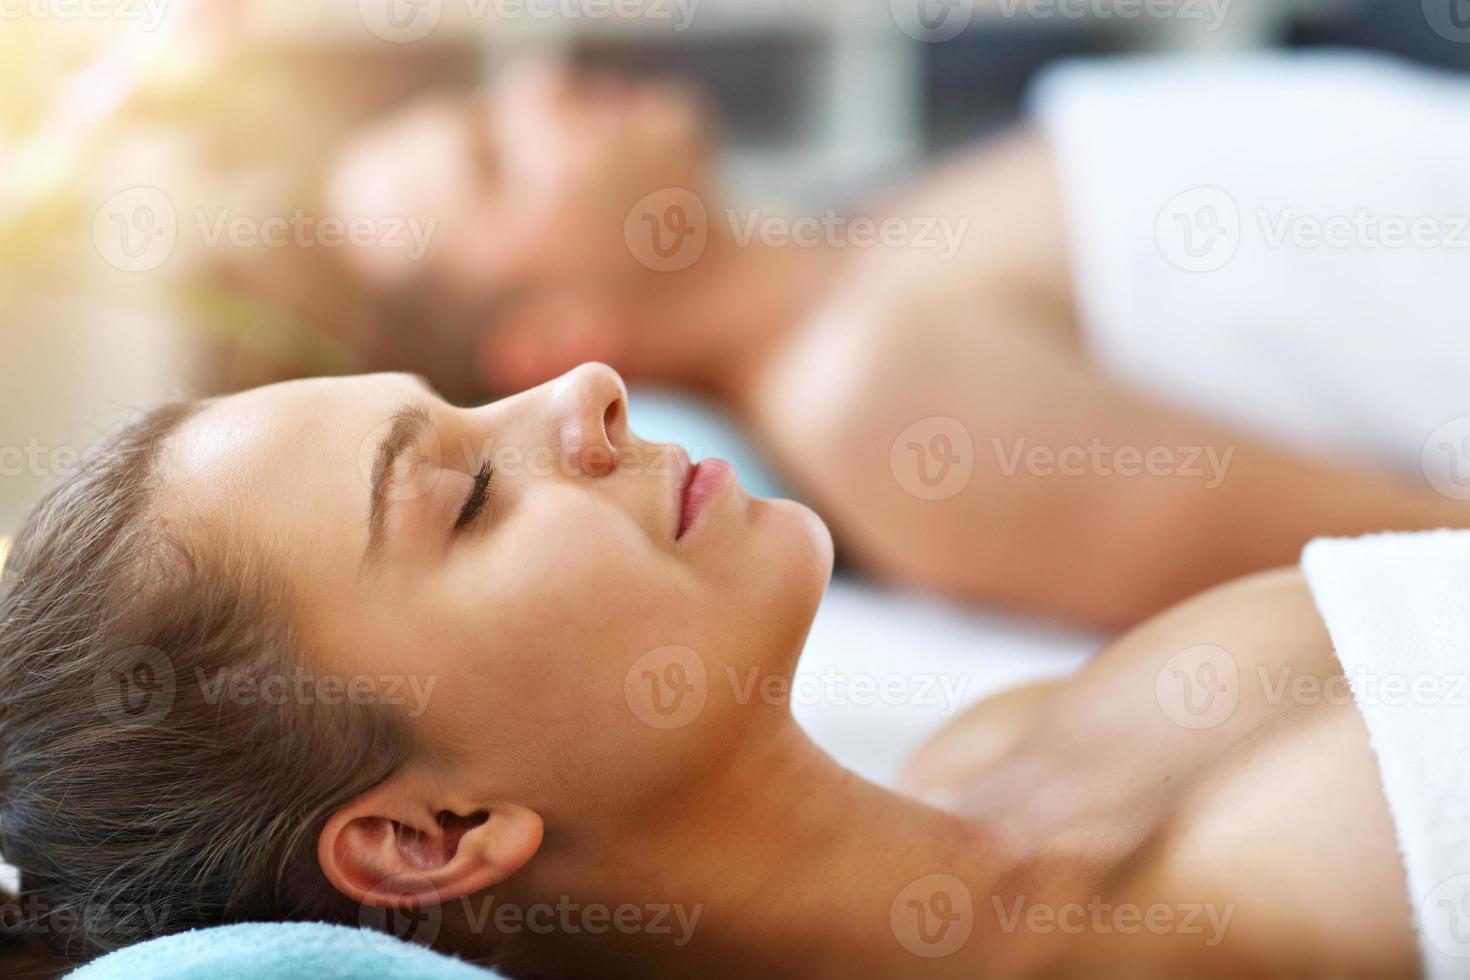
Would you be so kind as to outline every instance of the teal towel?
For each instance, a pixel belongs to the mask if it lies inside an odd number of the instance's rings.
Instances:
[[[498,974],[375,931],[316,923],[246,923],[180,933],[144,942],[106,955],[68,974],[69,980],[362,980],[489,980]]]

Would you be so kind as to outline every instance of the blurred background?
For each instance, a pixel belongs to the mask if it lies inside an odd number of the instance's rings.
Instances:
[[[325,171],[345,137],[394,107],[427,93],[473,91],[520,52],[535,51],[581,63],[683,79],[706,92],[725,136],[719,167],[733,199],[809,209],[840,207],[865,189],[1014,118],[1029,80],[1049,62],[1090,53],[1174,50],[1200,56],[1252,48],[1331,45],[1383,50],[1450,69],[1470,64],[1470,8],[1450,12],[1452,31],[1418,0],[1157,0],[1177,7],[1176,16],[1138,17],[1139,0],[921,0],[669,0],[629,4],[594,0],[0,0],[0,541],[13,530],[41,486],[127,411],[165,398],[228,390],[272,374],[352,371],[394,360],[396,342],[408,367],[416,344],[394,334],[395,324],[432,319],[433,311],[391,309],[360,290],[330,247],[309,255],[184,233],[159,242],[142,237],[165,227],[161,208],[209,207],[222,214],[289,214],[319,211]],[[162,203],[147,191],[167,186]]]

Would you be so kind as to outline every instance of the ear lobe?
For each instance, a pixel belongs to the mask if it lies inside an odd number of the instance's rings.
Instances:
[[[425,808],[399,810],[377,791],[352,802],[329,818],[318,840],[318,859],[324,874],[337,890],[357,903],[383,907],[420,907],[450,901],[493,887],[522,868],[539,849],[543,833],[542,819],[534,811],[518,805],[502,804],[463,813]]]
[[[567,295],[529,299],[484,329],[477,345],[477,361],[481,377],[493,388],[504,391],[519,391],[547,382],[587,362],[596,361],[624,369],[629,343],[627,326],[604,305],[593,300]]]

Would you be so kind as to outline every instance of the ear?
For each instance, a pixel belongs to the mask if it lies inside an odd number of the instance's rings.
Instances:
[[[607,305],[588,297],[568,293],[526,298],[483,330],[477,344],[477,365],[481,379],[493,390],[513,393],[549,381],[589,361],[599,361],[625,370],[630,338],[626,322]]]
[[[417,790],[410,780],[395,778],[345,805],[330,817],[318,839],[318,859],[325,876],[340,893],[357,903],[381,907],[425,907],[471,895],[498,884],[522,868],[540,848],[544,826],[538,813],[518,805],[499,803],[479,805],[463,799],[437,800]]]

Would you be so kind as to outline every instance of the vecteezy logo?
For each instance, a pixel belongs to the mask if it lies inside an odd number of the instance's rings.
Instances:
[[[1434,948],[1447,956],[1458,959],[1470,959],[1470,874],[1460,874],[1441,882],[1429,894],[1421,906],[1420,912],[1426,937]]]
[[[443,0],[358,0],[359,17],[369,31],[381,39],[396,43],[409,43],[420,40],[432,32],[438,25],[442,15]]]
[[[131,901],[115,896],[85,902],[73,910],[89,937],[95,937],[100,951],[111,952],[147,939],[157,934],[158,910],[139,901]],[[17,927],[26,928],[24,918]]]
[[[639,720],[652,727],[665,730],[683,727],[696,719],[704,708],[708,693],[707,674],[702,660],[696,652],[686,647],[674,645],[658,648],[640,656],[625,675],[625,697],[630,708]]]
[[[363,935],[370,946],[380,954],[401,958],[426,955],[438,935],[442,925],[442,905],[434,899],[435,889],[429,879],[416,875],[398,875],[380,884],[379,893],[414,897],[390,908],[364,904],[359,908],[359,924],[364,928]]]
[[[1188,272],[1210,272],[1223,268],[1235,256],[1241,241],[1241,224],[1239,208],[1231,196],[1219,188],[1203,187],[1186,191],[1172,198],[1159,213],[1155,227],[1156,242],[1166,260],[1176,267]]]
[[[1445,39],[1458,43],[1470,42],[1470,0],[1423,0],[1422,4],[1424,16],[1431,29]]]
[[[169,658],[160,649],[144,646],[135,646],[123,650],[93,677],[93,699],[102,714],[115,723],[148,725],[162,720],[172,708],[176,692],[174,671]]]
[[[1422,469],[1430,485],[1440,494],[1450,499],[1465,501],[1470,499],[1470,415],[1453,419],[1440,426],[1424,443],[1421,459]]]
[[[1200,730],[1218,727],[1232,716],[1238,704],[1240,689],[1238,665],[1232,655],[1222,647],[1206,644],[1189,648],[1172,655],[1160,669],[1156,677],[1155,692],[1157,702],[1165,715],[1176,724],[1188,729]]]
[[[903,32],[916,40],[935,43],[939,43],[950,40],[962,33],[971,23],[975,10],[974,0],[891,0],[891,10],[894,21]]]
[[[904,888],[893,901],[890,908],[890,925],[895,938],[907,951],[924,958],[939,958],[951,955],[963,947],[970,937],[974,924],[973,900],[970,891],[960,879],[946,874],[931,874],[916,880]]]
[[[892,445],[890,452],[890,468],[896,480],[905,491],[918,499],[936,501],[953,497],[967,486],[973,473],[974,459],[973,443],[968,430],[958,419],[937,416],[920,420],[902,431]]]
[[[172,255],[177,244],[178,226],[176,211],[171,199],[158,188],[138,186],[118,192],[106,200],[94,215],[92,230],[93,243],[103,260],[120,271],[132,273],[152,271],[162,266]]]
[[[701,258],[708,244],[709,229],[707,211],[700,197],[691,191],[680,188],[666,188],[646,196],[633,206],[625,222],[625,240],[632,255],[641,263],[654,271],[675,272],[687,269]]]

